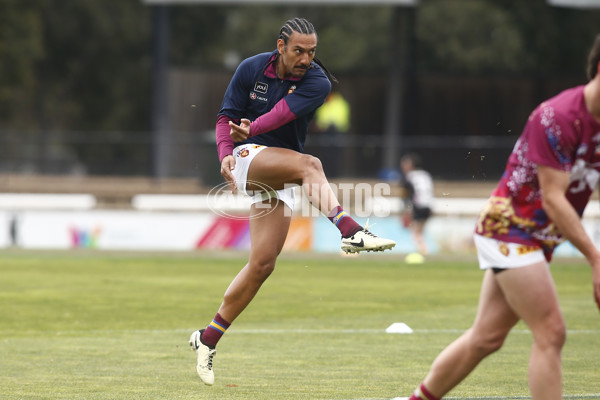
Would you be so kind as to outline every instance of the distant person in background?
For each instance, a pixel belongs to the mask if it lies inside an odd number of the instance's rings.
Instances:
[[[315,122],[317,130],[321,136],[328,140],[319,141],[327,153],[327,158],[323,160],[323,168],[329,176],[339,177],[343,172],[344,149],[347,142],[343,136],[347,134],[350,128],[350,105],[340,92],[331,92],[326,99],[324,104],[318,108],[315,114]]]
[[[474,237],[481,269],[485,270],[477,315],[472,327],[439,354],[425,379],[412,395],[411,400],[439,400],[469,375],[486,356],[500,349],[508,334],[519,320],[523,320],[532,332],[533,340],[529,363],[529,389],[534,400],[557,400],[562,398],[561,352],[566,338],[566,329],[553,279],[549,267],[554,249],[566,239],[584,255],[591,267],[593,298],[600,309],[600,252],[587,234],[581,222],[581,217],[600,178],[600,35],[597,35],[589,56],[587,84],[568,89],[542,103],[532,112],[508,160],[505,171],[478,219]]]
[[[404,226],[411,229],[415,241],[417,246],[418,253],[408,255],[406,261],[410,263],[419,263],[424,261],[424,256],[428,254],[428,249],[423,234],[425,225],[432,213],[432,208],[434,196],[434,189],[433,180],[429,172],[423,169],[421,158],[417,154],[411,153],[405,155],[401,158],[402,186],[405,192],[405,205],[402,215],[402,221]]]
[[[317,108],[322,105],[330,91],[332,76],[315,56],[317,44],[316,30],[310,22],[301,17],[286,21],[280,30],[274,51],[256,55],[243,61],[237,69],[226,91],[216,126],[216,137],[221,173],[232,189],[248,194],[252,199],[249,215],[249,227],[251,243],[249,260],[233,280],[225,292],[224,299],[214,318],[205,328],[192,333],[189,342],[197,357],[196,372],[205,384],[212,385],[214,381],[213,362],[215,347],[230,325],[250,303],[262,285],[274,270],[277,258],[283,247],[289,228],[294,204],[295,188],[290,185],[301,185],[311,204],[327,216],[341,233],[341,249],[346,252],[381,251],[395,247],[395,241],[378,237],[361,226],[341,207],[327,180],[319,160],[302,152],[309,124]]]
[[[349,104],[343,96],[338,92],[331,92],[322,106],[317,109],[315,116],[316,125],[320,132],[327,134],[347,133],[350,127],[350,108]]]

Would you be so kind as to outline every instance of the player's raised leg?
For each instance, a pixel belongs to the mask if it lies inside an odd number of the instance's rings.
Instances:
[[[275,189],[282,189],[287,184],[295,184],[302,185],[305,194],[311,203],[332,221],[340,231],[342,238],[342,250],[349,252],[372,251],[381,251],[393,248],[396,243],[392,240],[378,237],[361,226],[348,214],[341,207],[328,182],[319,159],[315,157],[287,149],[274,147],[265,149],[254,158],[248,172],[248,190],[257,190],[261,189],[252,185],[252,181],[259,182],[263,185],[267,185]]]

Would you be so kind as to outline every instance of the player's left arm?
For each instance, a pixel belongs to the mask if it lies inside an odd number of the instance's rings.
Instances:
[[[298,117],[290,110],[285,98],[279,101],[270,111],[262,115],[252,122],[250,120],[243,118],[238,125],[231,121],[229,121],[230,135],[234,142],[240,142],[245,140],[251,136],[256,136],[260,134],[274,130],[292,121]]]
[[[327,78],[321,73],[316,73],[305,77],[298,85],[298,88],[277,102],[271,110],[251,122],[243,119],[240,125],[229,123],[232,130],[231,134],[235,141],[245,140],[248,136],[254,136],[274,130],[294,120],[315,110],[323,104],[331,89],[331,84]]]
[[[586,257],[592,269],[593,286],[594,296],[597,305],[600,309],[600,253],[586,232],[579,216],[575,209],[568,200],[566,196],[566,192],[570,182],[570,173],[550,167],[537,164],[538,178],[542,195],[542,204],[545,212],[564,236]]]

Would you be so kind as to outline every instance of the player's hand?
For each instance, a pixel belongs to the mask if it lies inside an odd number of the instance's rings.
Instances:
[[[241,119],[240,124],[238,125],[231,121],[229,121],[230,131],[230,136],[234,142],[241,142],[245,140],[249,137],[250,133],[250,121],[247,119]]]
[[[231,171],[235,169],[235,158],[231,155],[227,155],[222,159],[221,166],[221,174],[228,184],[231,189],[233,193],[236,193],[237,189],[234,176]]]

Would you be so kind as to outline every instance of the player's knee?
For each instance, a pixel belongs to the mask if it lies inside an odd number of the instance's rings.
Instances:
[[[484,334],[476,334],[472,335],[471,345],[473,350],[482,356],[486,356],[500,349],[504,343],[507,336],[507,334],[503,332],[494,332],[496,333]]]
[[[267,279],[272,273],[274,270],[275,266],[275,262],[274,260],[272,261],[264,262],[259,265],[259,273],[262,277],[263,279]]]
[[[323,173],[323,169],[321,161],[316,157],[309,155],[304,155],[304,170],[306,174],[308,174]]]
[[[563,323],[559,326],[555,327],[554,331],[553,329],[553,334],[551,342],[552,346],[558,349],[562,349],[566,341],[566,328]]]
[[[556,316],[547,319],[541,328],[539,328],[534,331],[534,339],[538,345],[545,347],[549,347],[561,350],[566,341],[566,327],[562,316]]]
[[[254,273],[256,280],[263,281],[267,279],[271,274],[274,270],[275,266],[275,257],[271,258],[261,258],[260,260],[256,260],[252,262],[252,269]]]

